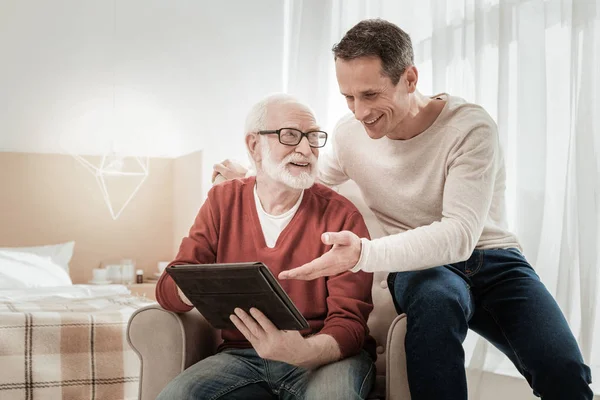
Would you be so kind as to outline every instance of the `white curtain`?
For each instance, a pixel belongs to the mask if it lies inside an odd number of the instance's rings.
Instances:
[[[598,294],[600,267],[600,0],[432,0],[425,2],[410,0],[328,0],[288,0],[286,4],[286,70],[284,86],[288,92],[296,94],[313,106],[324,128],[331,130],[337,119],[347,112],[344,101],[338,91],[330,49],[350,27],[363,18],[381,17],[397,24],[411,35],[420,76],[418,88],[425,94],[448,92],[484,106],[497,122],[506,160],[508,178],[507,199],[509,227],[520,238],[525,254],[561,307],[579,343],[586,362],[592,366],[595,379],[600,381],[600,311]],[[465,344],[470,371],[485,371],[518,375],[508,359],[486,342],[471,334]]]

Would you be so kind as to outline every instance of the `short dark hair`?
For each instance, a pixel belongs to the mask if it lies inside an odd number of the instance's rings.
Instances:
[[[395,86],[406,69],[414,64],[414,57],[411,39],[409,35],[396,25],[382,19],[367,19],[360,22],[350,29],[339,42],[332,49],[335,59],[350,60],[361,57],[380,57],[382,64],[383,73],[389,77]]]

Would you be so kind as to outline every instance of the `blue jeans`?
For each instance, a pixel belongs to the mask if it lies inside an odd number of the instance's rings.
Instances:
[[[259,357],[254,349],[228,349],[205,359],[188,368],[167,385],[156,400],[204,400],[227,399],[251,400],[256,399],[307,399],[329,399],[336,400],[365,399],[372,387],[375,379],[375,366],[370,356],[364,351],[355,356],[311,370],[276,361],[266,360]]]
[[[398,313],[407,313],[407,331],[405,340],[408,378],[412,400],[452,399],[467,399],[467,390],[463,342],[469,328],[488,340],[508,357],[533,388],[534,394],[546,400],[567,400],[592,399],[590,368],[585,365],[576,341],[559,307],[522,254],[516,249],[496,249],[492,250],[476,250],[467,261],[420,271],[389,274],[388,283]]]

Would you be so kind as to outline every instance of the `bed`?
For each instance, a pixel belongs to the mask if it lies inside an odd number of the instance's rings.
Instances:
[[[133,296],[124,285],[72,285],[65,265],[60,265],[50,256],[21,251],[0,249],[0,399],[6,400],[61,399],[93,400],[112,399],[137,399],[140,368],[139,359],[127,343],[125,332],[130,315],[136,310],[153,302],[144,298]]]

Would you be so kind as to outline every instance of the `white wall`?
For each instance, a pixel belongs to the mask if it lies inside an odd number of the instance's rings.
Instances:
[[[202,205],[204,199],[202,187],[202,181],[201,177],[203,173],[202,162],[202,151],[198,151],[178,158],[173,161],[173,252],[172,256],[169,260],[174,259],[178,252],[183,238],[188,236],[189,232]]]
[[[276,0],[235,1],[163,0],[96,1],[91,0],[2,0],[0,7],[0,151],[100,154],[112,149],[120,153],[173,157],[203,149],[205,166],[211,166],[221,156],[243,157],[242,127],[245,113],[252,103],[265,94],[282,89],[283,2]],[[113,86],[116,100],[113,109]]]

